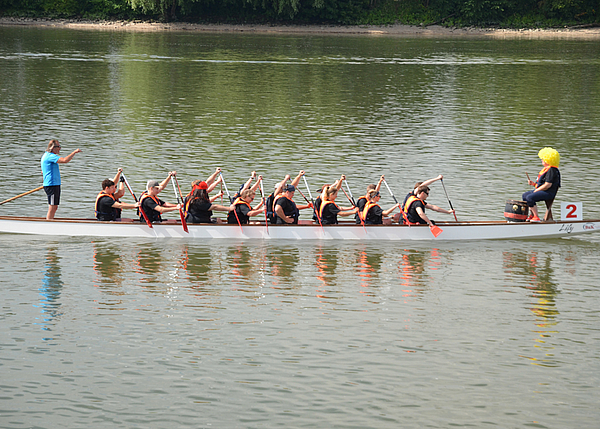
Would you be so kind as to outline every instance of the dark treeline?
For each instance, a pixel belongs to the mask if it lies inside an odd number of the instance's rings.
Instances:
[[[96,19],[132,19],[197,22],[298,24],[322,23],[343,24],[438,24],[459,26],[472,25],[484,26],[491,25],[506,27],[547,27],[585,25],[592,25],[600,22],[600,0],[63,0],[62,0],[0,0],[0,16]]]

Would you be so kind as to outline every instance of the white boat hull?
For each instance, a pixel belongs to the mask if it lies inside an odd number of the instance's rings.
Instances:
[[[188,234],[183,229],[181,223],[154,224],[152,228],[141,222],[101,222],[93,220],[75,219],[57,219],[50,221],[40,218],[0,216],[0,233],[28,234],[56,236],[75,236],[141,238],[176,238],[233,240],[267,240],[272,239],[295,240],[343,240],[376,241],[479,240],[564,237],[600,231],[600,220],[578,221],[571,222],[511,223],[503,221],[491,222],[466,222],[462,223],[448,222],[437,224],[444,231],[435,238],[427,226],[383,225],[362,226],[349,223],[322,227],[314,224],[290,225],[271,225],[267,227],[263,224],[249,225],[205,224],[188,224]]]

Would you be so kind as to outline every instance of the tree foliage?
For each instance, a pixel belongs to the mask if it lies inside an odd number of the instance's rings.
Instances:
[[[600,5],[597,0],[0,0],[0,15],[87,18],[113,18],[177,20],[183,21],[299,23],[340,23],[344,24],[379,23],[422,23],[443,22],[450,25],[516,25],[520,22],[573,24],[578,23],[596,23],[600,21]]]

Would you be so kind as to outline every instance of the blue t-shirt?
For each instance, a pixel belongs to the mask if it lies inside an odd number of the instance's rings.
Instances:
[[[57,161],[61,158],[56,154],[49,152],[45,152],[41,159],[41,165],[43,177],[43,186],[56,186],[61,185],[61,180],[59,166]]]

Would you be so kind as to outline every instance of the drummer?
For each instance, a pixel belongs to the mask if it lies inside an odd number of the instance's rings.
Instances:
[[[527,219],[532,222],[540,222],[536,202],[553,200],[561,185],[561,176],[558,168],[560,160],[560,155],[554,148],[546,147],[539,151],[538,155],[542,162],[543,168],[539,173],[536,181],[528,180],[528,184],[536,189],[523,193],[522,198],[527,204],[531,212],[531,217]]]

